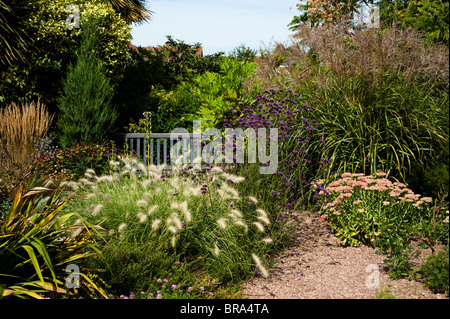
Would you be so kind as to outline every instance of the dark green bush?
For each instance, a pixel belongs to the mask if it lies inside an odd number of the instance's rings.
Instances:
[[[449,249],[448,245],[445,249],[437,254],[430,255],[422,265],[421,270],[423,277],[426,281],[428,286],[432,289],[438,291],[436,292],[445,293],[448,297],[449,293]]]
[[[67,78],[64,83],[64,93],[60,100],[59,106],[61,113],[57,122],[57,127],[61,133],[60,138],[60,145],[65,148],[70,147],[78,143],[83,142],[91,145],[106,141],[108,136],[112,133],[113,124],[117,117],[117,113],[112,106],[113,90],[97,55],[93,50],[95,46],[97,35],[96,26],[92,23],[88,23],[82,26],[84,30],[82,42],[78,57],[77,63],[69,68],[69,72]]]

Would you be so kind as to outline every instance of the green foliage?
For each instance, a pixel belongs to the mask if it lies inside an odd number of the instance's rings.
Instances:
[[[66,25],[66,18],[70,15],[66,11],[67,5],[74,4],[79,6],[81,24],[95,17],[97,21],[98,31],[98,40],[95,47],[95,51],[101,60],[107,75],[114,85],[119,80],[128,61],[128,44],[131,39],[131,28],[115,13],[114,9],[104,4],[99,0],[58,0],[54,1],[34,0],[25,2],[16,13],[18,22],[17,27],[23,30],[33,39],[32,50],[20,50],[24,61],[13,64],[17,67],[9,77],[10,83],[5,83],[2,93],[5,98],[5,103],[16,102],[40,97],[42,102],[47,106],[51,114],[57,112],[57,100],[61,93],[61,82],[66,76],[68,66],[76,62],[76,54],[81,42],[82,29],[69,29]],[[8,76],[10,72],[5,65],[0,65],[0,76],[3,82]]]
[[[432,161],[437,154],[448,148],[448,120],[445,116],[448,108],[448,95],[439,93],[432,80],[419,82],[405,79],[402,75],[389,72],[384,75],[384,80],[370,88],[370,82],[358,77],[343,79],[328,74],[328,88],[319,89],[313,84],[305,89],[316,110],[316,117],[326,129],[324,133],[327,146],[323,156],[330,159],[335,169],[339,170],[372,174],[378,170],[389,171],[391,176],[406,181],[413,176],[413,169],[424,161]]]
[[[440,293],[445,293],[448,297],[449,293],[449,248],[447,245],[442,252],[441,250],[439,253],[428,256],[425,261],[421,266],[421,270],[422,276],[426,281],[428,287]]]
[[[306,24],[311,27],[322,25],[328,23],[335,23],[339,21],[342,22],[349,23],[353,13],[355,13],[358,7],[364,1],[360,0],[309,0],[302,4],[297,4],[297,9],[302,13],[298,16],[295,16],[288,26],[291,31],[296,31],[301,24]]]
[[[115,160],[119,152],[112,143],[106,143],[99,145],[90,146],[84,143],[80,143],[66,149],[57,149],[51,153],[45,153],[37,157],[34,165],[34,171],[42,176],[46,176],[55,179],[59,179],[58,176],[62,179],[66,178],[73,179],[78,179],[83,176],[87,169],[92,169],[99,174],[108,173],[109,171],[109,160]]]
[[[198,115],[191,114],[190,118],[198,118],[202,120],[202,127],[214,127],[221,126],[223,120],[227,115],[231,115],[229,111],[233,108],[240,110],[250,101],[243,92],[244,86],[244,81],[252,76],[255,69],[255,64],[244,61],[241,61],[229,57],[222,59],[219,63],[220,69],[219,73],[207,72],[193,79],[193,93],[200,104],[197,113]]]
[[[448,1],[434,0],[410,0],[406,1],[402,0],[380,0],[380,18],[385,27],[390,27],[391,23],[396,23],[405,28],[411,27],[424,33],[427,43],[436,43],[441,42],[447,45],[449,44],[449,5]]]
[[[185,82],[174,89],[169,91],[162,88],[153,88],[149,95],[151,102],[153,113],[152,112],[153,131],[166,133],[171,132],[174,128],[187,126],[185,122],[190,118],[184,114],[191,112],[194,112],[198,109],[199,101],[194,93],[194,85],[190,82]]]
[[[197,106],[190,91],[190,86],[194,77],[207,72],[218,72],[220,68],[218,63],[222,57],[222,52],[211,55],[203,56],[199,55],[201,48],[200,44],[188,44],[168,36],[168,40],[165,45],[155,49],[138,47],[138,51],[130,50],[132,59],[125,69],[124,77],[119,83],[114,100],[120,111],[117,127],[121,129],[130,123],[134,124],[138,122],[143,112],[148,111],[153,112],[154,132],[169,132],[181,122],[181,114],[196,110]]]
[[[81,24],[84,29],[83,38],[76,65],[70,68],[68,76],[64,84],[64,94],[60,100],[60,106],[61,113],[58,119],[57,125],[60,132],[60,145],[64,148],[70,147],[78,143],[83,142],[89,145],[105,142],[111,132],[114,122],[117,117],[117,113],[112,106],[113,91],[109,79],[105,76],[103,67],[93,49],[97,38],[96,27],[95,23],[91,23]]]
[[[249,47],[245,47],[245,46],[246,45],[242,44],[241,45],[235,48],[231,51],[229,52],[229,56],[233,57],[237,59],[249,62],[253,62],[257,54],[257,51]]]
[[[58,294],[70,294],[64,286],[64,282],[66,277],[65,266],[81,260],[94,252],[90,243],[92,228],[83,223],[76,225],[67,221],[76,215],[72,213],[66,214],[61,213],[67,202],[67,198],[63,198],[61,190],[57,188],[51,190],[47,182],[43,187],[36,187],[29,190],[24,196],[21,192],[17,192],[6,218],[0,222],[0,298],[9,298],[13,297],[42,299],[41,293],[52,292]],[[80,274],[85,280],[90,281],[84,274]],[[99,288],[98,292],[103,293]]]
[[[434,207],[432,197],[422,197],[409,189],[402,183],[392,182],[385,178],[386,174],[380,172],[372,176],[360,174],[343,173],[341,178],[328,184],[320,194],[323,217],[336,232],[336,236],[342,239],[345,244],[356,246],[362,243],[368,245],[379,248],[379,252],[384,253],[387,257],[385,261],[389,266],[389,273],[392,278],[398,278],[407,276],[411,273],[410,260],[418,251],[412,251],[411,240],[415,239],[428,245],[433,251],[436,244],[440,242],[445,242],[448,237],[448,220],[445,201],[436,202]],[[323,189],[321,183],[325,181],[320,181],[312,185],[316,188]]]
[[[155,276],[163,275],[174,263],[182,265],[193,272],[203,271],[212,278],[218,278],[221,283],[238,282],[242,279],[253,274],[256,268],[264,274],[264,257],[286,237],[279,232],[286,227],[286,221],[280,219],[276,224],[277,212],[267,212],[257,208],[257,199],[241,196],[229,180],[239,183],[244,179],[224,172],[218,167],[211,169],[211,174],[205,175],[184,167],[182,171],[162,172],[160,168],[153,167],[142,176],[136,176],[132,169],[137,163],[126,159],[124,169],[108,176],[93,176],[77,184],[79,199],[68,204],[68,212],[80,211],[87,221],[100,224],[108,233],[107,241],[102,249],[105,254],[98,259],[98,268],[105,269],[114,283],[128,290],[127,282],[140,286],[133,288],[146,289],[145,285]],[[260,260],[255,266],[255,256],[259,256]],[[127,268],[127,272],[119,270]]]
[[[0,34],[2,34],[0,42],[0,64],[11,66],[15,60],[22,59],[21,51],[24,50],[29,40],[26,34],[18,27],[18,19],[16,13],[18,6],[14,3],[10,1],[7,2],[2,0],[0,3]],[[0,101],[0,103],[4,101]]]

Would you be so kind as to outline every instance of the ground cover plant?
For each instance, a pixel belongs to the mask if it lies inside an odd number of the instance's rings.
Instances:
[[[237,282],[256,273],[267,276],[267,255],[283,242],[284,236],[282,229],[287,226],[279,211],[267,211],[258,207],[258,199],[250,195],[243,197],[236,190],[234,185],[242,182],[244,178],[227,173],[218,166],[210,167],[207,174],[196,171],[198,165],[181,167],[177,170],[165,171],[160,167],[151,167],[148,171],[134,160],[124,159],[124,166],[117,171],[113,170],[110,175],[98,176],[91,170],[86,171],[85,178],[65,184],[77,190],[78,200],[70,202],[66,209],[70,212],[77,212],[90,223],[98,224],[105,229],[105,243],[101,245],[102,254],[89,261],[88,267],[103,269],[103,279],[110,285],[114,295],[118,296],[134,291],[151,289],[155,278],[176,276],[176,272],[171,274],[171,267],[175,265],[181,269],[188,269],[193,272],[186,282],[175,282],[180,287],[201,286],[213,290],[223,284]],[[136,167],[140,167],[145,175],[136,175]],[[194,274],[201,274],[199,283]],[[117,169],[120,162],[112,162]],[[210,281],[208,286],[200,280]],[[180,278],[170,278],[172,283]]]
[[[324,180],[311,182],[312,188],[317,190],[316,196],[322,208],[322,217],[335,231],[335,235],[343,240],[344,244],[353,246],[363,244],[377,248],[388,256],[386,260],[390,265],[390,273],[393,278],[397,278],[409,275],[411,271],[409,261],[412,255],[411,241],[417,240],[434,251],[434,246],[438,243],[448,244],[448,204],[444,201],[437,202],[430,197],[423,197],[419,194],[416,194],[403,183],[391,182],[383,171],[367,176],[362,173],[344,173],[333,181],[322,185]]]

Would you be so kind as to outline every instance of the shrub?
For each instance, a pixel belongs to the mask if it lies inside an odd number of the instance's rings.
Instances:
[[[47,183],[40,187],[31,188],[23,197],[21,191],[17,192],[5,219],[0,222],[0,276],[1,280],[0,291],[0,298],[8,298],[13,297],[42,299],[42,294],[50,292],[59,295],[70,295],[64,284],[67,274],[64,269],[69,264],[80,261],[93,252],[90,241],[93,228],[88,226],[79,219],[77,223],[68,223],[68,219],[75,216],[75,213],[63,214],[63,208],[67,202],[67,198],[63,198],[61,190],[57,188],[51,189]],[[80,273],[80,282],[96,288],[98,292],[106,296],[84,273]]]
[[[122,152],[116,149],[115,144],[111,142],[107,142],[107,143],[90,146],[85,143],[76,144],[72,147],[64,149],[57,149],[51,153],[46,153],[37,157],[34,166],[34,171],[41,176],[47,176],[54,179],[63,179],[67,178],[72,179],[77,179],[81,178],[87,169],[93,169],[100,173],[109,173],[109,160],[115,160]]]
[[[448,297],[449,293],[449,249],[447,245],[444,250],[436,254],[433,254],[427,257],[425,262],[421,266],[422,277],[426,280],[428,287],[440,293],[445,293]]]
[[[193,80],[193,87],[192,91],[199,104],[196,114],[190,114],[189,119],[194,118],[198,118],[203,121],[202,125],[205,127],[220,127],[223,123],[223,119],[230,115],[230,109],[235,108],[241,111],[249,101],[244,92],[244,82],[251,77],[254,71],[255,67],[254,63],[239,60],[229,57],[225,57],[219,63],[220,70],[217,73],[209,72],[196,76]]]
[[[296,36],[298,40],[288,47],[279,44],[275,53],[263,55],[255,74],[256,81],[262,85],[278,88],[290,88],[295,90],[303,102],[315,109],[315,117],[324,129],[317,132],[327,143],[322,157],[329,159],[334,169],[357,173],[372,174],[380,170],[389,172],[390,176],[408,184],[415,190],[435,188],[432,177],[437,173],[439,168],[448,165],[448,89],[448,48],[442,45],[424,45],[421,36],[413,30],[393,28],[380,32],[373,30],[355,30],[350,34],[338,25],[327,28],[309,28],[301,25]],[[285,55],[288,62],[281,68],[277,67],[276,55]],[[424,185],[425,170],[431,167],[436,171],[427,173],[428,184]],[[321,147],[317,140],[310,145]],[[448,185],[443,175],[441,184]]]
[[[313,182],[312,186],[317,192],[315,196],[322,208],[322,219],[327,221],[334,230],[337,237],[342,239],[344,243],[353,246],[364,244],[375,247],[387,255],[385,262],[390,263],[390,275],[395,278],[406,276],[410,273],[410,259],[414,253],[410,245],[411,240],[418,239],[434,249],[435,242],[444,240],[448,235],[448,227],[444,222],[447,214],[441,209],[442,202],[432,206],[433,201],[432,197],[422,197],[398,182],[392,182],[386,178],[387,173],[379,172],[373,175],[366,176],[362,173],[345,173],[340,176],[341,178],[325,185],[323,180]]]
[[[284,239],[284,234],[278,232],[286,222],[273,213],[256,208],[257,198],[241,197],[233,185],[244,179],[224,172],[218,167],[211,168],[208,175],[201,174],[192,166],[170,172],[162,171],[162,167],[151,167],[148,171],[137,163],[126,159],[122,170],[109,175],[99,177],[88,171],[88,175],[78,183],[68,183],[78,189],[79,200],[71,202],[68,206],[69,211],[78,211],[90,222],[99,223],[110,235],[102,249],[104,253],[97,261],[97,268],[106,269],[109,277],[116,283],[116,292],[127,293],[128,286],[127,282],[141,286],[133,288],[146,289],[149,280],[164,271],[174,262],[202,269],[213,278],[218,278],[221,283],[234,282],[254,273],[255,268],[266,274],[263,257]],[[130,269],[127,273],[119,270],[116,279],[112,269]],[[136,166],[140,167],[144,174],[138,177],[135,173]]]
[[[64,83],[64,94],[60,100],[60,106],[61,113],[58,119],[57,124],[58,128],[61,133],[60,140],[60,145],[64,148],[70,147],[78,143],[84,142],[90,145],[104,142],[111,132],[114,122],[117,117],[117,113],[112,107],[111,103],[114,93],[110,85],[110,82],[104,73],[103,67],[93,49],[95,45],[97,37],[95,22],[88,22],[82,25],[84,29],[83,38],[78,55],[77,63],[69,69],[68,76]]]
[[[407,231],[407,236],[412,233],[411,229],[427,219],[432,219],[432,205],[433,199],[429,197],[422,197],[409,189],[403,183],[393,182],[386,178],[386,173],[381,172],[366,177],[363,173],[345,173],[337,180],[326,185],[322,185],[319,181],[312,183],[312,187],[317,190],[315,197],[321,201],[322,212],[328,222],[336,231],[336,235],[343,240],[345,244],[356,245],[361,243],[373,246],[376,241],[388,236],[393,240],[398,236],[403,236],[400,231]],[[445,217],[443,213],[435,223],[441,223]],[[389,232],[397,228],[398,232]]]
[[[275,208],[279,204],[288,209],[300,205],[306,205],[310,194],[309,183],[312,179],[329,172],[329,161],[321,157],[320,148],[314,153],[310,152],[310,144],[316,139],[323,147],[323,142],[318,135],[312,134],[320,129],[319,123],[314,119],[314,110],[306,104],[301,104],[299,95],[291,90],[281,90],[270,89],[262,92],[249,107],[240,110],[231,108],[232,118],[224,120],[224,128],[240,128],[244,129],[251,128],[256,132],[260,128],[278,128],[277,148],[278,156],[278,164],[275,172],[269,175],[259,174],[258,169],[261,164],[251,164],[247,163],[234,165],[234,170],[241,175],[249,178],[239,186],[246,187],[259,194],[266,204],[271,205]],[[236,150],[236,143],[232,147]]]

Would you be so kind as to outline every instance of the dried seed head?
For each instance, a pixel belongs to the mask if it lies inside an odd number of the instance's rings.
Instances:
[[[169,226],[168,229],[169,231],[175,234],[177,233],[177,229],[173,226]]]
[[[270,221],[267,217],[263,216],[260,216],[256,219],[258,219],[265,223],[266,225],[270,225]]]
[[[91,193],[89,194],[84,198],[87,200],[89,200],[95,197],[97,195],[95,193]]]
[[[259,258],[254,254],[252,254],[252,257],[255,262],[256,265],[260,271],[263,276],[267,278],[269,274],[268,273],[268,272],[262,264]]]
[[[152,205],[154,206],[149,207],[147,211],[147,214],[150,215],[159,207],[156,205]]]
[[[121,232],[125,229],[126,225],[126,223],[121,223],[118,227],[118,231]]]
[[[256,209],[256,213],[257,211],[260,215],[261,216],[268,217],[268,214],[262,209]]]
[[[144,214],[140,212],[140,213],[137,214],[138,219],[139,217],[139,222],[142,223],[144,223],[147,219],[148,218],[147,215]]]
[[[137,201],[137,205],[139,206],[146,207],[148,206],[148,202],[146,200],[142,199],[141,199]]]
[[[185,210],[187,211],[184,211],[185,220],[188,222],[191,222],[192,218],[191,213],[189,210]]]
[[[257,222],[255,222],[253,223],[260,232],[264,232],[264,227],[261,223]]]
[[[225,229],[226,229],[227,225],[226,227],[226,219],[220,218],[222,219],[217,220],[217,222],[220,228]]]
[[[249,198],[249,200],[255,204],[259,203],[258,202],[258,201],[255,197],[251,196],[247,197]]]
[[[218,257],[220,251],[216,243],[214,246],[214,250],[213,254],[217,257]]]
[[[157,219],[153,221],[152,224],[152,229],[154,229],[158,228],[161,222],[161,220]]]
[[[102,204],[98,204],[98,206],[97,204],[93,210],[92,215],[95,216],[100,212],[101,208],[103,208],[103,205]]]
[[[113,177],[110,175],[105,175],[107,176],[102,176],[98,178],[98,182],[111,182],[113,181]]]

